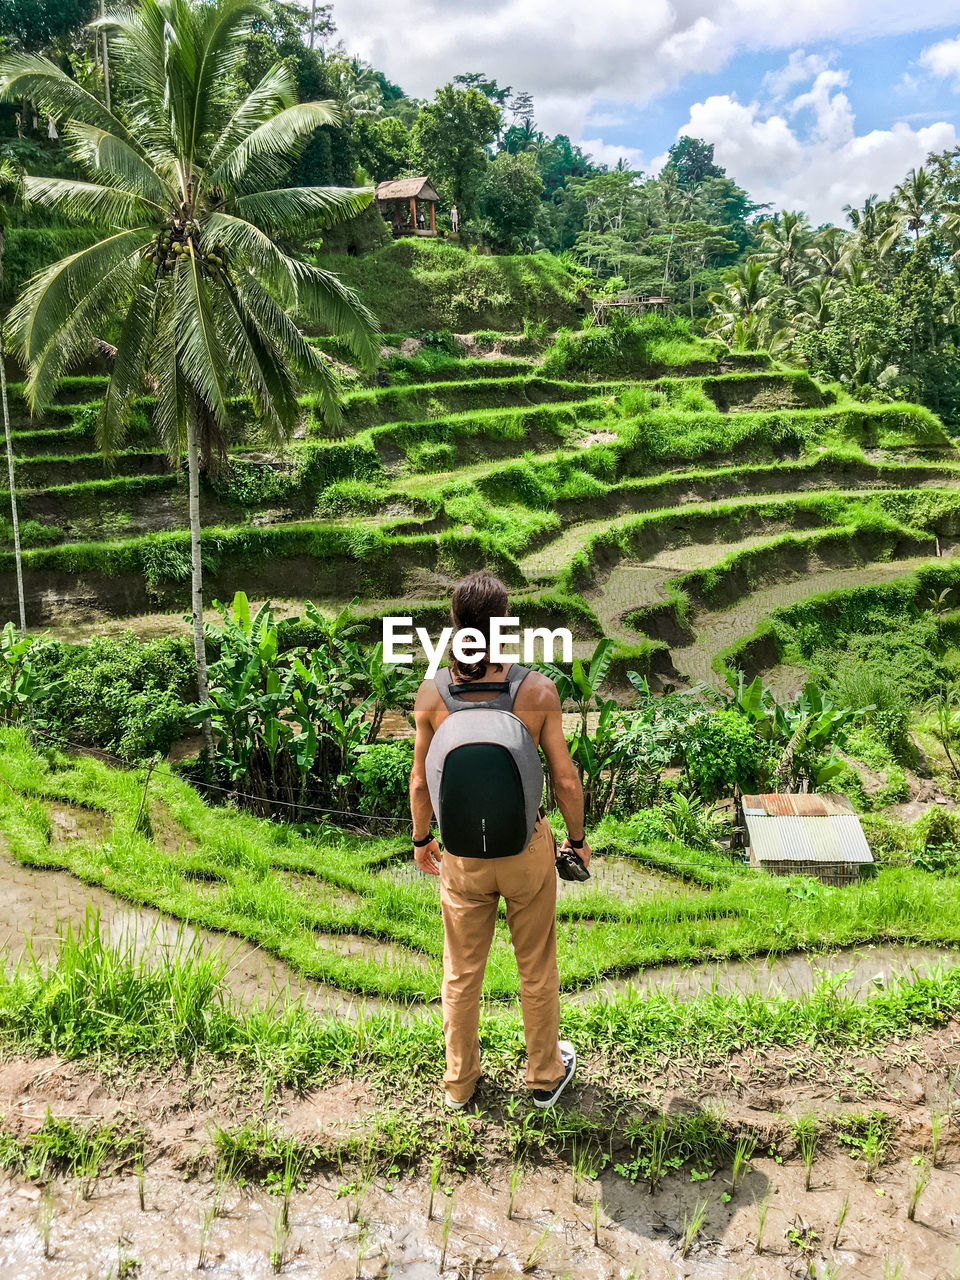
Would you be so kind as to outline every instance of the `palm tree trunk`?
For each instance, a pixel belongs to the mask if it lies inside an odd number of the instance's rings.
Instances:
[[[26,620],[22,565],[15,483],[14,460],[5,371],[5,344],[0,333],[0,398],[2,405],[7,455],[10,499],[19,610],[20,628],[21,632],[26,632]]]
[[[196,663],[199,702],[207,703],[209,691],[203,624],[202,558],[199,491],[199,454],[197,434],[197,417],[195,407],[190,406],[187,416],[187,434],[189,513],[191,544],[191,593],[193,637]],[[214,756],[214,746],[211,721],[207,718],[202,723],[202,733],[209,760],[212,764]]]

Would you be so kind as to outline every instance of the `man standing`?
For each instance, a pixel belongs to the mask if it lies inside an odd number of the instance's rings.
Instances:
[[[446,1105],[460,1110],[470,1101],[481,1072],[478,1033],[481,989],[501,896],[505,900],[507,921],[520,975],[521,1003],[527,1052],[526,1082],[538,1107],[552,1107],[576,1071],[576,1055],[572,1045],[559,1041],[559,976],[557,964],[555,839],[542,809],[527,847],[508,856],[460,857],[444,852],[429,832],[433,809],[427,779],[427,752],[440,725],[455,708],[450,697],[473,703],[491,702],[489,693],[468,688],[489,680],[509,682],[513,713],[545,756],[568,835],[563,848],[574,849],[586,867],[592,854],[585,840],[582,789],[564,737],[559,696],[551,679],[511,663],[490,663],[490,619],[508,617],[508,599],[505,585],[484,570],[464,579],[452,593],[451,616],[454,629],[475,628],[487,641],[486,655],[471,663],[454,662],[420,685],[414,708],[416,731],[410,793],[415,861],[423,872],[439,876],[444,935],[442,1002],[446,1057]]]

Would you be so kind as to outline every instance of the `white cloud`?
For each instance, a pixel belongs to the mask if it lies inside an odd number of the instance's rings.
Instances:
[[[335,4],[335,17],[347,46],[373,62],[410,93],[427,97],[459,71],[480,71],[535,94],[539,122],[548,132],[565,131],[578,138],[594,102],[642,104],[679,85],[688,74],[719,71],[732,56],[742,51],[790,51],[804,45],[933,29],[957,21],[955,0],[924,0],[908,6],[897,0],[639,0],[482,0],[352,0]],[[814,60],[801,69],[808,77],[828,69]]]
[[[772,102],[777,102],[798,84],[805,83],[829,68],[832,58],[814,54],[808,55],[801,48],[791,52],[787,64],[783,67],[765,74],[760,86],[768,95]]]
[[[842,220],[844,203],[859,204],[871,192],[886,195],[910,168],[923,162],[928,153],[956,146],[957,136],[953,125],[942,121],[915,130],[905,121],[858,136],[848,98],[840,89],[846,82],[845,73],[829,71],[818,74],[811,89],[786,104],[783,110],[769,115],[758,102],[743,105],[733,95],[716,95],[692,106],[689,120],[680,131],[704,138],[715,145],[715,158],[759,202],[772,204],[776,208],[805,209],[815,223]],[[812,126],[803,136],[793,122],[807,110],[813,113]]]
[[[947,39],[926,48],[921,52],[918,62],[936,77],[953,80],[955,87],[960,88],[960,37]]]
[[[598,138],[580,140],[579,146],[598,164],[604,164],[612,168],[616,166],[619,160],[623,159],[631,169],[642,170],[648,168],[642,151],[633,147],[607,143]]]

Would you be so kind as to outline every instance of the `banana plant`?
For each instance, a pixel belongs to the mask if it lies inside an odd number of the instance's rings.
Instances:
[[[41,692],[41,684],[32,660],[37,638],[22,634],[12,622],[7,622],[0,633],[0,718],[13,722],[19,722],[26,716]]]
[[[614,650],[614,641],[604,637],[597,645],[587,667],[579,658],[574,660],[569,674],[555,664],[545,664],[544,671],[554,681],[562,704],[571,701],[575,702],[580,720],[579,728],[569,743],[571,754],[577,761],[581,783],[589,763],[596,767],[595,754],[589,745],[588,716],[593,702],[601,713],[607,716],[605,727],[609,726],[616,702],[601,699],[599,692],[610,666]]]

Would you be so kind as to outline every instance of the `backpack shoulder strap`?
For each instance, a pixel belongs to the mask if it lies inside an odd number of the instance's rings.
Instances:
[[[448,711],[452,713],[473,708],[481,708],[511,711],[520,685],[529,673],[529,669],[518,664],[513,664],[508,671],[506,679],[502,681],[472,682],[462,686],[454,685],[451,680],[449,668],[441,668],[434,677],[436,687]],[[462,691],[492,693],[496,696],[480,701],[469,700],[460,697]]]

